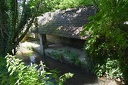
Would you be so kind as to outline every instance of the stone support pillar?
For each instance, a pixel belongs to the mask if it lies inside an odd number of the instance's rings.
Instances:
[[[42,53],[44,57],[45,55],[45,50],[48,46],[47,43],[46,34],[40,34],[39,38],[40,36],[40,49],[41,55]]]

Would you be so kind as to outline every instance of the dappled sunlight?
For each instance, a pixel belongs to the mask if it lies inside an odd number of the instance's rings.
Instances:
[[[88,38],[85,36],[81,36],[81,32],[83,29],[83,24],[84,26],[87,22],[88,24],[88,17],[95,14],[95,10],[96,10],[94,6],[88,6],[86,7],[72,8],[65,10],[57,10],[54,12],[50,12],[46,13],[41,16],[38,17],[38,21],[39,25],[38,33],[44,34],[48,34],[60,36],[73,38],[80,39],[84,39]],[[86,18],[83,18],[84,17]]]
[[[33,53],[33,48],[38,48],[40,45],[36,42],[22,42],[24,43],[20,43],[17,49],[17,54],[20,55],[28,55]]]
[[[39,63],[42,59],[35,55],[35,51],[34,53],[33,48],[38,49],[39,49],[40,46],[37,41],[34,41],[30,42],[24,42],[19,44],[16,55],[18,58],[23,59],[21,60],[27,64],[34,63]]]
[[[128,21],[125,21],[124,24],[128,25]]]
[[[22,42],[24,43],[20,43],[21,48],[22,47],[26,47],[24,48],[29,47],[38,47],[40,45],[36,42]]]

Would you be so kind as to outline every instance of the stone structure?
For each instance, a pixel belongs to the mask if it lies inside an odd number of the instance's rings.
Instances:
[[[41,16],[38,17],[39,28],[34,32],[36,32],[40,34],[40,44],[41,42],[40,46],[42,50],[42,51],[44,55],[44,50],[47,46],[47,42],[48,36],[46,35],[54,36],[55,38],[55,36],[60,38],[60,42],[64,44],[64,43],[71,44],[71,45],[76,42],[78,42],[75,44],[79,43],[78,44],[83,46],[84,42],[87,37],[88,36],[81,36],[81,31],[83,30],[83,26],[87,23],[88,23],[88,17],[95,14],[96,10],[94,6],[87,6],[85,7],[73,8],[65,10],[57,10],[54,12],[50,12],[46,13]]]

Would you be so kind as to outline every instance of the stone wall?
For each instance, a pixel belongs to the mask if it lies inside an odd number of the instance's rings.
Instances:
[[[84,44],[85,40],[76,39],[72,38],[63,37],[50,35],[46,35],[48,43],[49,44],[53,44],[53,43],[57,44],[61,44],[65,46],[73,47],[78,48],[83,48],[84,46]]]

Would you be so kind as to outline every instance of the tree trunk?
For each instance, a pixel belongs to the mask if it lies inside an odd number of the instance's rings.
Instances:
[[[6,54],[6,52],[5,51],[8,38],[8,32],[7,34],[8,30],[8,19],[7,10],[6,1],[4,0],[0,0],[0,55],[4,57]]]

